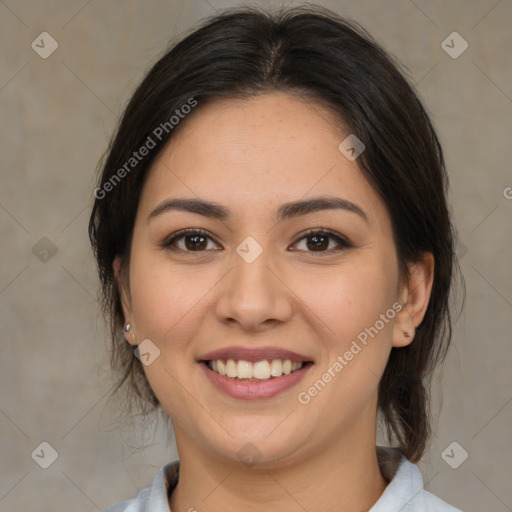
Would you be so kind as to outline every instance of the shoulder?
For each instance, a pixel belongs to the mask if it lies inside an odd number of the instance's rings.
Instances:
[[[173,461],[162,467],[157,474],[150,487],[141,490],[135,498],[116,503],[102,512],[144,512],[149,510],[152,512],[170,512],[167,498],[170,491],[176,486],[179,476],[179,461]]]
[[[398,451],[391,449],[383,449],[379,448],[379,463],[381,470],[385,468],[385,473],[388,478],[389,483],[381,497],[370,510],[370,512],[390,512],[399,510],[403,512],[462,512],[424,489],[423,477],[419,467],[409,461],[402,455],[398,456]]]

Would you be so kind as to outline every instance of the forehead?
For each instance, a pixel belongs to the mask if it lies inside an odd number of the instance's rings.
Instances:
[[[275,209],[281,203],[319,195],[332,195],[356,202],[366,211],[370,219],[387,215],[381,199],[369,184],[360,170],[357,161],[350,161],[341,153],[338,147],[348,134],[337,115],[315,103],[286,93],[271,93],[242,100],[222,99],[197,108],[183,124],[154,162],[146,182],[141,200],[140,208],[147,210],[171,196],[198,197],[229,205],[235,210],[246,211],[250,207],[253,211]]]
[[[238,162],[243,163],[246,170],[251,166],[247,155],[258,156],[258,168],[263,163],[276,164],[276,170],[286,170],[284,155],[289,160],[295,160],[301,157],[306,157],[308,162],[314,158],[314,152],[324,151],[329,145],[337,157],[337,147],[344,134],[341,121],[332,112],[309,100],[280,92],[256,95],[247,99],[222,99],[213,101],[203,107],[199,106],[170,141],[162,157],[179,154],[180,160],[184,160],[184,151],[196,150],[196,154],[188,156],[196,162],[200,159],[210,159],[230,165]]]

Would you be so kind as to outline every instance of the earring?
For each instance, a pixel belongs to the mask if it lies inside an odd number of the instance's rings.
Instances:
[[[127,323],[124,328],[125,333],[126,332],[129,332],[131,328],[131,324],[129,323]]]
[[[407,331],[403,331],[403,333],[406,339],[413,339],[415,334],[415,329],[413,329],[413,331],[412,335]]]

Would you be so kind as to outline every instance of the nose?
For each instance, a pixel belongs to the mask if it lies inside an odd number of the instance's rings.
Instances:
[[[246,261],[236,253],[234,257],[234,267],[222,282],[222,285],[215,309],[216,316],[221,323],[236,324],[245,331],[262,331],[289,320],[293,314],[293,294],[284,281],[275,265],[273,265],[268,251],[264,251],[260,256],[250,263]]]

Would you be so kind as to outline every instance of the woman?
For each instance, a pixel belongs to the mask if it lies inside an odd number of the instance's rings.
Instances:
[[[108,511],[218,511],[223,510],[392,511],[453,511],[457,510],[426,491],[417,465],[429,440],[428,382],[434,366],[442,360],[451,336],[448,300],[455,266],[453,231],[446,203],[447,183],[441,147],[423,106],[391,60],[361,28],[322,8],[299,8],[271,14],[251,9],[228,11],[209,20],[174,47],[153,66],[129,102],[105,160],[90,221],[90,237],[98,263],[105,308],[111,319],[114,366],[143,409],[162,407],[172,419],[179,458],[163,467],[150,487]],[[376,447],[378,413],[395,448]]]

